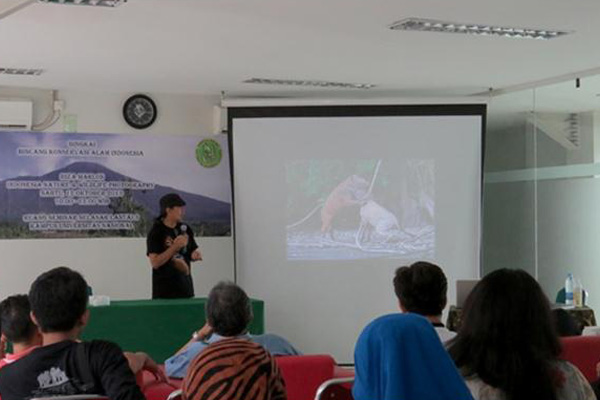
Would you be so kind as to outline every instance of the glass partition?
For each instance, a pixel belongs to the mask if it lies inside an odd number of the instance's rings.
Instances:
[[[534,106],[534,92],[530,90],[491,98],[489,103],[485,144],[483,198],[483,222],[482,245],[483,274],[496,269],[505,267],[522,268],[535,276],[536,255],[535,244],[535,180],[522,178],[524,174],[535,169],[536,162],[534,132],[532,121]]]
[[[578,89],[575,80],[536,89],[537,141],[538,166],[536,181],[537,185],[538,267],[538,280],[552,299],[563,286],[567,273],[572,272],[576,278],[580,279],[589,294],[588,304],[599,311],[600,307],[600,273],[600,223],[600,183],[597,178],[600,171],[598,162],[600,139],[598,135],[600,124],[598,109],[600,102],[598,95],[600,79],[594,77],[583,79]]]
[[[589,294],[588,303],[593,309],[600,310],[600,265],[600,226],[600,144],[600,87],[600,77],[582,78],[578,88],[575,80],[524,91],[493,97],[489,103],[484,175],[483,274],[500,267],[522,268],[536,276],[550,299],[554,302],[557,292],[563,287],[567,273],[572,272],[581,282]]]

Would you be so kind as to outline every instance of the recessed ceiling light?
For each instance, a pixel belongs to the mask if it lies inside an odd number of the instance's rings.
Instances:
[[[478,24],[461,23],[418,18],[408,18],[395,22],[389,26],[390,29],[395,30],[422,31],[430,32],[453,33],[480,35],[484,36],[488,35],[512,38],[535,39],[547,40],[573,33],[573,31],[564,31],[543,29],[507,27]]]
[[[356,89],[370,89],[377,86],[373,84],[357,83],[331,82],[332,81],[307,80],[276,79],[256,78],[250,78],[242,82],[245,83],[262,84],[275,85],[297,86],[308,87],[331,88]]]
[[[27,68],[10,68],[0,67],[0,74],[9,75],[35,76],[37,76],[41,75],[44,71],[43,69]]]
[[[93,6],[112,7],[116,7],[128,1],[126,0],[38,0],[39,2],[44,3],[60,4],[69,5],[82,5]]]

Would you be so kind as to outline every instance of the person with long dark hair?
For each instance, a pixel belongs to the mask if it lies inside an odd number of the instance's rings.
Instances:
[[[488,274],[475,287],[467,299],[464,307],[462,324],[457,336],[450,342],[448,351],[464,377],[475,400],[592,400],[596,398],[589,384],[579,370],[568,362],[558,359],[562,348],[552,319],[549,301],[534,278],[522,270],[501,269]]]

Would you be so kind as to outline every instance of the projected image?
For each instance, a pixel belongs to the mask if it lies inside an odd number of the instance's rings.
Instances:
[[[286,163],[287,196],[287,256],[289,260],[342,260],[387,257],[404,259],[433,258],[435,246],[434,204],[434,161],[417,159],[400,161],[380,159],[376,160],[299,160]]]

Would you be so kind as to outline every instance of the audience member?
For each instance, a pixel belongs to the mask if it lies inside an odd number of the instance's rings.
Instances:
[[[249,340],[261,345],[274,356],[285,355],[296,355],[300,354],[290,343],[283,338],[274,334],[256,335],[251,335],[247,333],[248,326],[252,319],[251,301],[243,289],[231,282],[221,282],[214,287],[209,294],[206,306],[206,317],[207,321],[203,328],[193,334],[192,339],[175,354],[165,361],[165,369],[168,376],[176,378],[184,377],[192,360],[210,344],[228,338],[239,338]]]
[[[569,363],[558,358],[561,350],[559,339],[552,320],[549,302],[538,283],[528,274],[521,270],[501,269],[488,274],[477,284],[467,299],[464,307],[462,324],[457,336],[450,342],[449,352],[460,369],[474,398],[478,400],[510,400],[533,399],[556,400],[593,400],[595,396],[589,384],[579,370]]]
[[[30,398],[63,395],[88,394],[105,395],[114,400],[144,400],[144,397],[136,383],[135,378],[120,348],[112,343],[104,341],[77,342],[78,338],[89,317],[87,307],[87,283],[80,274],[65,267],[59,267],[42,274],[35,280],[30,289],[29,296],[31,307],[31,316],[41,333],[43,345],[31,351],[28,356],[4,367],[0,371],[0,394],[3,400],[20,400]]]
[[[13,354],[3,354],[0,361],[0,368],[7,364],[11,363],[27,355],[35,348],[42,344],[42,337],[37,327],[30,318],[30,305],[27,295],[16,295],[9,297],[0,303],[0,331],[2,334],[0,337],[0,342],[4,348],[7,342],[11,342],[13,349]],[[151,371],[161,380],[166,380],[164,373],[159,369],[157,364],[145,353],[141,352],[123,352],[126,358],[130,367],[135,374],[144,369]]]
[[[15,295],[7,298],[0,303],[0,330],[5,342],[11,343],[13,348],[13,354],[6,353],[0,361],[0,368],[17,360],[27,355],[36,348],[42,344],[42,337],[37,328],[30,317],[30,305],[27,295]]]
[[[355,350],[355,382],[353,388],[353,399],[358,400],[467,400],[472,398],[463,380],[439,339],[429,320],[415,314],[393,314],[378,318],[369,324],[360,335]]]
[[[402,312],[410,312],[420,314],[426,318],[432,323],[442,342],[446,342],[454,337],[456,334],[445,327],[441,320],[442,312],[446,305],[447,301],[447,279],[441,268],[434,264],[428,262],[420,261],[408,266],[401,267],[396,270],[393,282],[396,295],[399,301],[399,306]]]
[[[284,382],[274,358],[261,346],[246,339],[230,338],[211,343],[191,364],[183,383],[183,400],[205,400],[209,399],[232,400],[245,400],[249,399],[262,400],[283,400],[287,399]]]
[[[557,332],[560,337],[579,336],[582,334],[582,328],[572,315],[562,308],[552,309],[552,315],[553,319]]]

